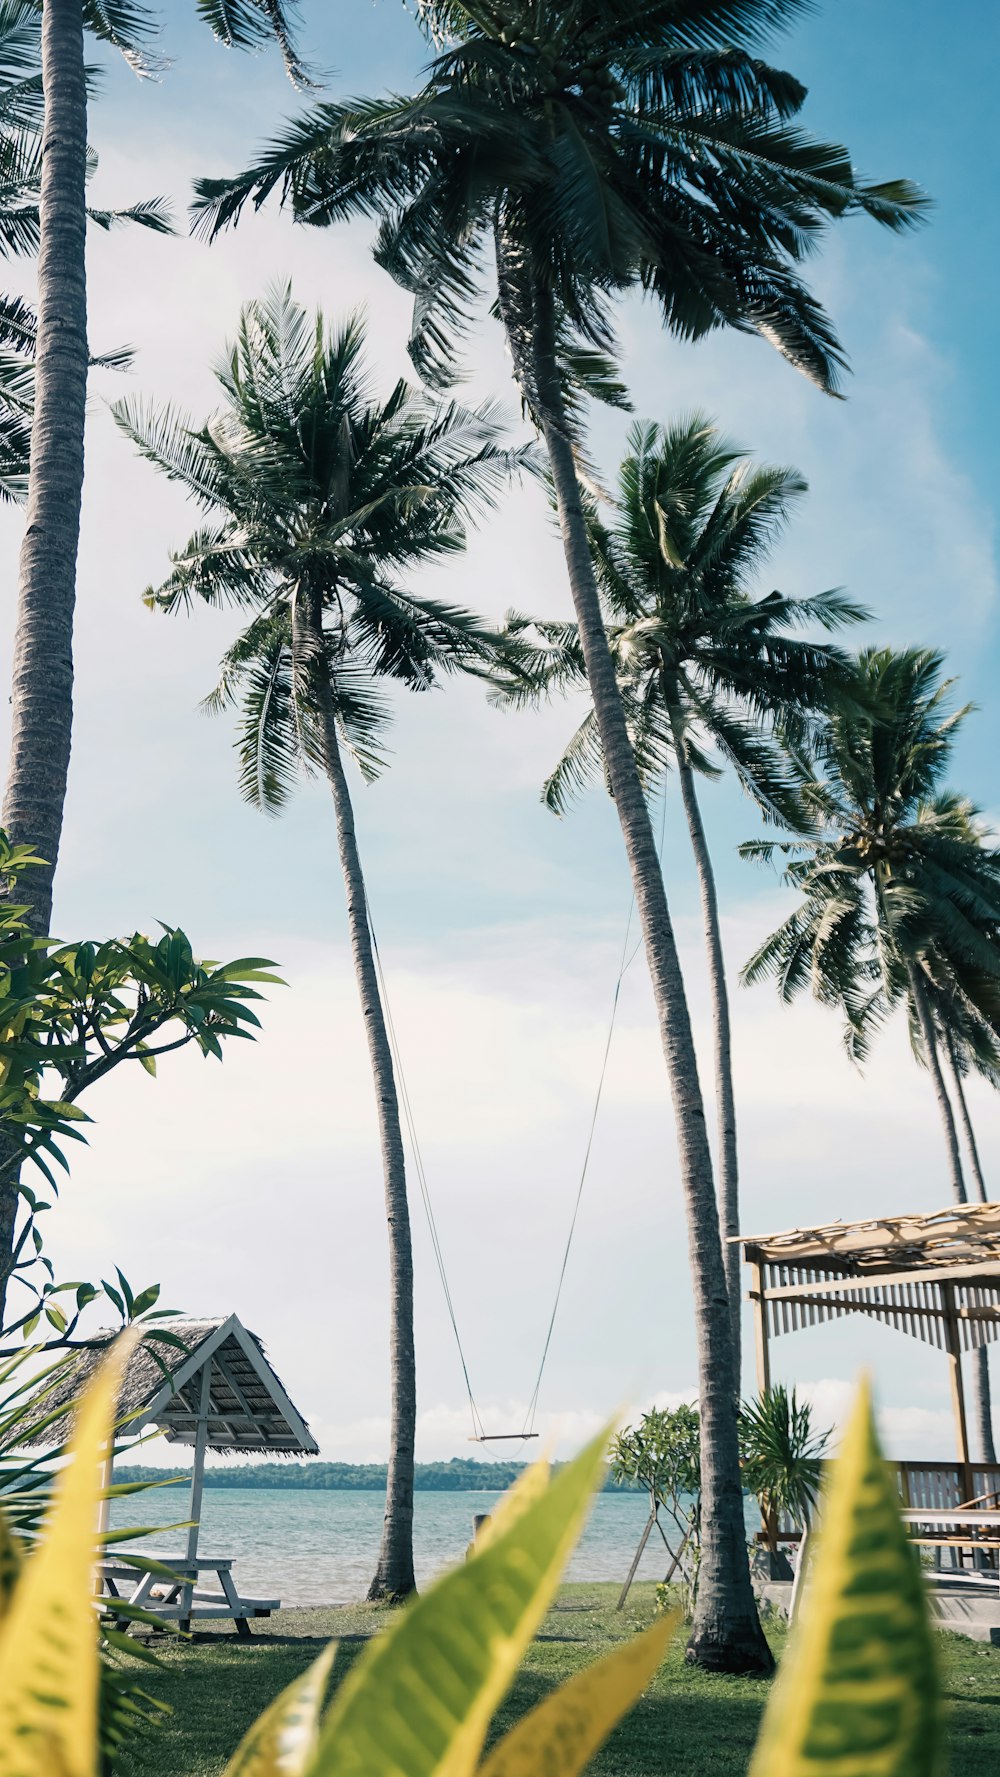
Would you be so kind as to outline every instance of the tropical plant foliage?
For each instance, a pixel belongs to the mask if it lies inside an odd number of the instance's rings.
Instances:
[[[750,1768],[751,1777],[822,1777],[849,1770],[878,1772],[886,1777],[938,1777],[941,1767],[943,1719],[932,1634],[917,1557],[901,1519],[894,1480],[877,1442],[867,1385],[861,1389],[821,1507],[819,1540],[807,1603],[780,1670]]]
[[[64,1387],[66,1367],[75,1361],[75,1351],[65,1350],[53,1357],[50,1347],[28,1345],[0,1364],[0,1626],[6,1615],[20,1579],[38,1546],[40,1529],[51,1506],[54,1483],[72,1452],[69,1436],[76,1409]],[[165,1709],[135,1672],[135,1660],[154,1670],[161,1665],[152,1650],[103,1624],[98,1641],[99,1661],[98,1733],[102,1773],[112,1769],[121,1750],[147,1727],[163,1721]],[[155,1356],[158,1344],[177,1344],[173,1335],[158,1325],[157,1288],[133,1294],[123,1279],[124,1295],[110,1286],[92,1296],[114,1299],[123,1329],[130,1328],[129,1337],[141,1337]],[[155,1483],[141,1469],[135,1479],[104,1484],[98,1477],[100,1497],[106,1500],[148,1492]],[[128,1422],[114,1427],[114,1450],[126,1456],[140,1444]],[[126,1532],[105,1529],[99,1533],[99,1547],[153,1533],[152,1525],[148,1531],[132,1527]],[[128,1605],[126,1614],[150,1624],[155,1619]],[[28,1437],[42,1440],[31,1449],[24,1448]],[[127,1550],[118,1559],[128,1561]]]
[[[380,740],[391,713],[382,682],[421,692],[457,666],[484,673],[496,658],[497,638],[462,608],[409,590],[405,577],[464,548],[466,521],[490,507],[517,468],[532,461],[530,453],[505,450],[497,440],[497,411],[431,403],[400,381],[384,401],[375,400],[364,354],[364,324],[359,314],[333,330],[295,304],[287,287],[243,309],[237,338],[216,373],[225,399],[222,409],[202,427],[122,401],[114,410],[119,423],[149,460],[182,485],[206,511],[207,522],[174,557],[170,578],[145,594],[149,606],[166,611],[189,610],[195,602],[232,607],[251,620],[224,657],[219,685],[207,702],[208,709],[240,708],[240,785],[247,800],[272,813],[283,806],[297,771],[326,765],[321,702],[330,695],[340,742],[369,779],[385,762]],[[296,645],[296,616],[310,635]]]
[[[356,1771],[370,1777],[540,1777],[551,1771],[576,1777],[653,1675],[676,1623],[665,1617],[540,1703],[484,1756],[488,1726],[552,1597],[584,1522],[606,1445],[603,1435],[552,1480],[542,1464],[527,1472],[504,1501],[471,1559],[407,1608],[363,1653],[324,1710],[324,1697],[333,1649],[326,1650],[258,1719],[226,1769],[233,1777],[328,1777]],[[867,1393],[861,1394],[825,1505],[808,1617],[792,1645],[765,1718],[753,1771],[767,1777],[816,1777],[836,1769],[877,1769],[887,1777],[935,1777],[941,1742],[941,1713],[932,1642],[918,1568],[900,1519],[897,1498],[876,1441]],[[89,1389],[76,1421],[71,1461],[60,1473],[44,1540],[22,1568],[0,1623],[0,1771],[24,1777],[96,1777],[99,1672],[90,1569],[99,1462],[111,1422],[124,1353],[121,1340]]]
[[[19,1191],[23,1217],[12,1246],[12,1277],[28,1292],[28,1308],[6,1319],[5,1334],[20,1330],[31,1337],[41,1312],[58,1335],[67,1332],[68,1312],[55,1298],[72,1293],[74,1319],[96,1292],[90,1284],[56,1284],[37,1220],[51,1205],[19,1178],[23,1165],[30,1160],[54,1193],[58,1191],[56,1168],[68,1172],[65,1143],[85,1139],[81,1126],[90,1120],[78,1102],[88,1088],[121,1064],[134,1063],[154,1075],[159,1056],[190,1045],[220,1060],[226,1039],[252,1037],[260,1022],[254,1009],[264,984],[280,982],[266,958],[243,958],[225,965],[197,961],[185,933],[168,927],[157,941],[137,932],[127,939],[68,944],[32,935],[26,920],[29,906],[0,896],[0,1123],[8,1143],[0,1163],[0,1183]],[[30,871],[39,862],[28,847],[13,847],[0,831],[0,876],[11,892],[30,892]],[[133,1307],[127,1283],[122,1301]]]
[[[785,1518],[804,1531],[812,1520],[821,1484],[823,1459],[828,1436],[815,1430],[810,1403],[798,1399],[796,1391],[781,1384],[772,1386],[755,1400],[743,1405],[740,1416],[741,1461],[745,1486],[758,1500],[766,1524],[777,1526]]]
[[[700,1422],[697,1408],[685,1403],[673,1409],[653,1409],[641,1415],[639,1421],[616,1434],[610,1449],[611,1476],[617,1484],[639,1487],[648,1494],[651,1522],[661,1535],[669,1560],[671,1575],[678,1570],[686,1590],[688,1606],[692,1605],[697,1585],[701,1511]],[[661,1509],[671,1521],[676,1541],[672,1545],[660,1522]]]

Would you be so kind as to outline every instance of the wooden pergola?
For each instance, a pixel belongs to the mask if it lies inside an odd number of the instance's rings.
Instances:
[[[941,1350],[948,1361],[958,1454],[966,1500],[974,1498],[975,1488],[969,1445],[961,1355],[1000,1337],[1000,1202],[955,1207],[926,1215],[895,1215],[739,1239],[751,1274],[750,1298],[754,1307],[757,1386],[760,1392],[770,1385],[770,1343],[774,1338],[850,1314],[862,1314]]]

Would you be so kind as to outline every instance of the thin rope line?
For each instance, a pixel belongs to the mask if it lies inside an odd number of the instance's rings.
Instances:
[[[370,902],[365,892],[365,905],[388,1036],[397,1077],[399,1097],[408,1133],[413,1160],[442,1289],[455,1340],[468,1398],[474,1436],[478,1441],[484,1437],[485,1429],[474,1396],[465,1355],[459,1331],[434,1212],[404,1071],[383,968],[371,913]]]
[[[475,1399],[447,1275],[445,1261],[418,1137],[369,899],[366,887],[364,891],[366,915],[373,948],[378,984],[397,1081],[397,1087],[432,1246],[458,1354],[469,1403],[474,1438],[478,1441],[486,1440],[485,1427]],[[619,969],[612,1000],[608,1031],[574,1206],[540,1364],[521,1433],[522,1439],[532,1436],[540,1391],[553,1334],[591,1156],[623,980],[643,946],[641,937],[628,954],[635,903],[634,890],[630,899]],[[666,797],[664,793],[658,856],[661,864],[665,833]]]
[[[635,907],[635,894],[633,890],[630,900],[620,966],[612,1000],[608,1031],[576,1196],[557,1284],[551,1317],[548,1326],[537,1376],[524,1421],[524,1436],[533,1431],[543,1376],[549,1353],[588,1170],[615,1026],[621,990],[624,977],[642,947],[641,937],[628,956],[628,947]],[[665,832],[666,796],[664,792],[660,842],[658,854],[661,866]]]

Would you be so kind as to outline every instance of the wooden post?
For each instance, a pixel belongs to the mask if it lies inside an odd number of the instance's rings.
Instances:
[[[767,1325],[767,1306],[764,1295],[764,1276],[763,1265],[757,1260],[751,1263],[752,1284],[750,1295],[754,1310],[756,1381],[758,1394],[762,1395],[770,1388],[771,1382],[769,1347]]]
[[[763,1396],[771,1388],[771,1374],[764,1272],[763,1264],[757,1259],[751,1262],[752,1285],[750,1295],[754,1311],[756,1382],[758,1395]],[[775,1514],[762,1512],[762,1529],[765,1538],[771,1579],[784,1577],[779,1557],[778,1542],[778,1522]]]
[[[656,1513],[653,1509],[644,1528],[634,1557],[616,1605],[616,1610],[623,1609],[647,1542],[653,1528],[657,1521]]]
[[[477,1513],[472,1516],[472,1540],[467,1546],[465,1559],[470,1560],[476,1552],[480,1538],[492,1521],[492,1513]]]
[[[100,1486],[102,1496],[98,1504],[98,1514],[97,1529],[99,1538],[109,1529],[110,1501],[106,1495],[113,1479],[113,1439],[108,1442],[105,1456],[101,1464]]]
[[[941,1283],[939,1287],[941,1291],[943,1316],[959,1459],[962,1469],[962,1481],[964,1500],[972,1500],[975,1490],[970,1457],[965,1401],[961,1365],[961,1347],[958,1315],[953,1284]]]
[[[188,1563],[197,1561],[204,1476],[204,1470],[210,1408],[211,1369],[212,1361],[209,1356],[202,1371],[198,1417],[195,1438],[189,1515],[192,1521],[188,1533],[185,1558]],[[190,1632],[192,1598],[197,1578],[194,1574],[183,1589],[180,1628],[186,1632]]]

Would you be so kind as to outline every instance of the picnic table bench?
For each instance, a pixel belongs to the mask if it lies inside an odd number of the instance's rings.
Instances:
[[[920,1507],[904,1509],[902,1516],[912,1540],[919,1544],[939,1551],[948,1547],[961,1566],[966,1549],[970,1551],[974,1565],[983,1565],[976,1556],[988,1558],[990,1565],[995,1567],[1000,1546],[1000,1509],[973,1504],[945,1509]]]
[[[177,1621],[183,1631],[190,1631],[192,1619],[233,1619],[239,1636],[250,1638],[249,1619],[269,1616],[280,1607],[280,1600],[241,1597],[232,1576],[233,1558],[200,1555],[192,1559],[181,1553],[138,1552],[106,1556],[99,1565],[99,1576],[108,1616],[115,1617],[114,1601],[140,1608],[166,1621]],[[202,1589],[202,1575],[216,1576],[216,1590]],[[129,1616],[123,1612],[117,1619],[118,1624],[127,1626]],[[163,1574],[162,1568],[170,1569],[170,1579]]]

